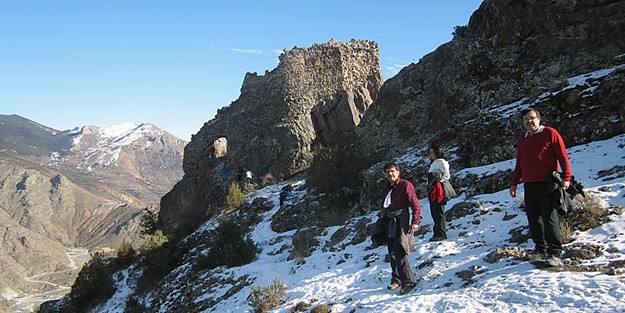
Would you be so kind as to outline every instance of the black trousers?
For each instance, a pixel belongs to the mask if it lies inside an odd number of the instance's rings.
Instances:
[[[537,252],[552,255],[561,256],[562,252],[562,238],[559,223],[559,217],[557,211],[553,207],[553,203],[551,198],[547,193],[547,182],[539,182],[535,183],[525,183],[524,186],[526,212],[531,235]]]
[[[389,253],[392,272],[392,282],[398,282],[403,285],[410,284],[415,284],[416,280],[409,263],[408,256],[402,246],[401,247],[399,232],[402,231],[407,233],[408,222],[406,222],[409,218],[407,209],[405,215],[402,211],[402,216],[396,217],[397,221],[396,233],[394,238],[388,238],[388,255]]]
[[[446,238],[446,223],[445,210],[444,203],[436,202],[429,200],[430,208],[431,215],[434,221],[434,228],[433,226],[434,237],[442,237]]]

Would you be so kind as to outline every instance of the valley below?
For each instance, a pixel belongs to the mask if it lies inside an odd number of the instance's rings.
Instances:
[[[90,254],[88,249],[80,248],[71,248],[66,253],[70,265],[68,269],[61,269],[57,271],[38,274],[30,277],[25,278],[25,284],[27,291],[22,295],[17,295],[11,300],[14,305],[10,308],[11,312],[20,313],[32,312],[44,302],[60,298],[71,291],[71,287],[82,267],[90,259]]]

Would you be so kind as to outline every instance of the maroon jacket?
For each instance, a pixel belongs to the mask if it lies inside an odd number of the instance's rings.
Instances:
[[[392,189],[391,200],[391,204],[387,209],[390,211],[394,211],[404,209],[411,207],[412,209],[412,224],[419,224],[420,220],[420,216],[421,208],[413,185],[408,181],[401,178],[398,178],[395,184],[390,186],[387,189],[385,195]]]
[[[553,171],[558,171],[558,163],[561,168],[563,180],[570,181],[572,174],[567,152],[563,139],[558,132],[554,128],[543,126],[543,130],[532,135],[528,135],[520,138],[517,149],[516,165],[514,171],[511,184],[516,186],[521,179],[525,182],[547,182],[549,177]]]

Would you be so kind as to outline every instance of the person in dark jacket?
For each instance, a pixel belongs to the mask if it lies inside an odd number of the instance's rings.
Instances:
[[[540,114],[535,108],[522,110],[523,125],[528,132],[518,141],[516,163],[510,188],[510,195],[515,198],[517,194],[517,185],[521,179],[524,183],[524,197],[526,213],[531,234],[536,249],[530,256],[531,261],[544,261],[551,266],[561,266],[562,242],[558,213],[554,208],[552,199],[548,192],[548,181],[550,176],[561,167],[562,173],[562,185],[565,190],[569,188],[572,175],[568,156],[564,142],[560,134],[553,128],[541,125]]]
[[[421,208],[413,185],[408,181],[400,178],[400,169],[398,165],[394,163],[387,163],[384,168],[384,172],[389,184],[385,194],[381,215],[386,218],[387,236],[387,245],[390,258],[392,273],[391,283],[386,287],[390,290],[394,290],[401,287],[400,294],[405,294],[411,291],[416,286],[416,281],[408,260],[408,255],[411,251],[409,236],[414,236],[413,233],[417,230],[420,220],[420,214]],[[409,207],[412,208],[412,216],[409,211]]]

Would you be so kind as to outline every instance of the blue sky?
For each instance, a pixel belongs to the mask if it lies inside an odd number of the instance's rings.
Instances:
[[[17,114],[45,125],[61,130],[87,124],[105,127],[125,122],[152,123],[186,140],[198,131],[205,122],[213,118],[217,110],[237,99],[245,72],[263,73],[277,66],[279,53],[284,49],[307,47],[334,39],[345,42],[354,38],[378,41],[384,78],[389,79],[403,67],[418,60],[442,44],[451,40],[454,26],[467,24],[470,16],[481,4],[479,0],[397,1],[352,0],[290,1],[116,1],[38,1],[2,0],[0,6],[0,114]]]

